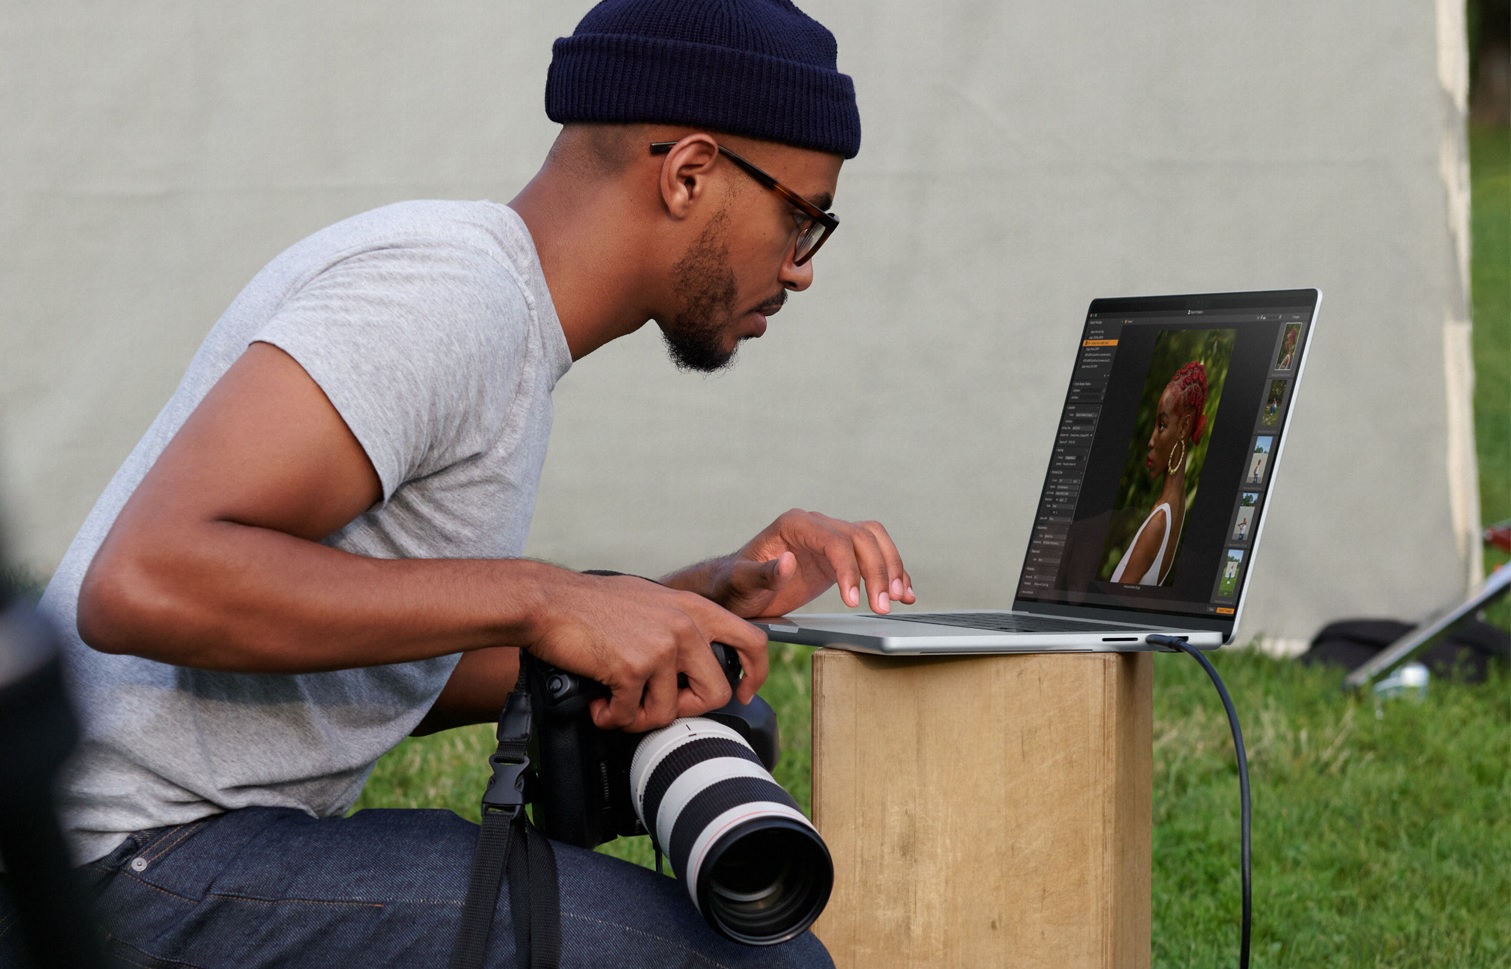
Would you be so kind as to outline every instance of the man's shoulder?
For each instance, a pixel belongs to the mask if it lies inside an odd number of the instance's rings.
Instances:
[[[534,360],[559,374],[570,361],[532,241],[519,216],[505,206],[490,202],[422,200],[393,203],[355,215],[311,236],[284,255],[271,277],[281,295],[254,337],[281,347],[309,370],[319,370],[321,358],[365,382],[377,356],[386,355],[400,368],[414,370],[426,364],[451,377],[481,371],[499,380],[513,369],[496,362]],[[477,361],[492,361],[496,365],[478,368]],[[364,354],[361,365],[349,362]]]
[[[394,312],[405,299],[447,303],[452,314],[469,308],[487,318],[546,299],[542,269],[531,237],[521,218],[505,205],[487,201],[414,200],[388,204],[338,221],[294,244],[267,268],[279,291],[313,293],[325,298],[336,292],[346,299],[381,298],[387,311]]]
[[[511,253],[523,246],[532,250],[528,233],[519,217],[505,205],[489,201],[437,200],[411,200],[392,203],[357,214],[337,222],[311,237],[328,243],[342,239],[353,247],[392,245],[472,246],[492,249],[497,247]]]

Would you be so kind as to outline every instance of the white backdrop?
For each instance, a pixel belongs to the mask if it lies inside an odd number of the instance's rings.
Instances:
[[[845,224],[815,263],[817,277],[727,375],[692,378],[671,369],[651,328],[580,362],[558,387],[558,421],[529,553],[568,564],[655,573],[734,546],[792,505],[885,521],[899,542],[927,606],[951,607],[1011,601],[1085,307],[1096,296],[1317,285],[1326,296],[1240,634],[1295,642],[1342,615],[1418,616],[1459,596],[1480,567],[1469,397],[1463,4],[1389,0],[1097,3],[871,0],[810,0],[802,6],[837,33],[841,68],[856,79],[865,133],[860,157],[846,165],[835,206]],[[263,262],[311,230],[371,206],[407,197],[509,197],[532,175],[555,133],[541,106],[551,40],[570,31],[587,5],[545,0],[208,5],[179,0],[0,1],[0,463],[13,551],[32,570],[49,572],[108,477],[166,398],[205,330]]]

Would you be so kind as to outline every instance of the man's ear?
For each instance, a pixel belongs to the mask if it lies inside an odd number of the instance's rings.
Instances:
[[[661,163],[658,184],[663,204],[669,215],[677,219],[686,218],[697,204],[710,189],[710,173],[718,158],[718,146],[713,137],[705,133],[695,133],[686,136],[676,143],[665,156],[660,156]]]

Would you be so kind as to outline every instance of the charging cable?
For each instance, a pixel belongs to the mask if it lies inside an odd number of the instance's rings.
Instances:
[[[1250,829],[1250,791],[1246,755],[1237,713],[1228,692],[1214,667],[1201,651],[1191,646],[1182,638],[1173,635],[1153,634],[1145,638],[1147,643],[1187,653],[1201,664],[1216,687],[1226,711],[1235,747],[1239,779],[1241,806],[1241,873],[1242,897],[1240,969],[1247,969],[1249,963],[1252,899]]]

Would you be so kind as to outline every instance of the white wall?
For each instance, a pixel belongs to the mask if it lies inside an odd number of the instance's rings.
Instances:
[[[833,29],[862,103],[863,149],[844,170],[835,206],[845,224],[816,262],[816,287],[794,299],[731,373],[706,379],[674,372],[651,329],[580,362],[558,388],[559,416],[530,553],[573,565],[657,572],[733,546],[793,504],[888,523],[928,605],[947,607],[1011,600],[1085,306],[1093,296],[1307,286],[1327,293],[1241,634],[1300,639],[1342,615],[1416,616],[1458,597],[1479,565],[1472,440],[1469,431],[1462,4],[1371,0],[1202,4],[1157,0],[1098,4],[810,0],[802,6]],[[319,225],[406,196],[509,198],[533,172],[555,132],[541,108],[550,41],[570,30],[587,5],[544,1],[205,5],[157,0],[0,3],[0,457],[15,552],[33,569],[51,569],[99,490],[169,393],[203,332],[263,261]]]

